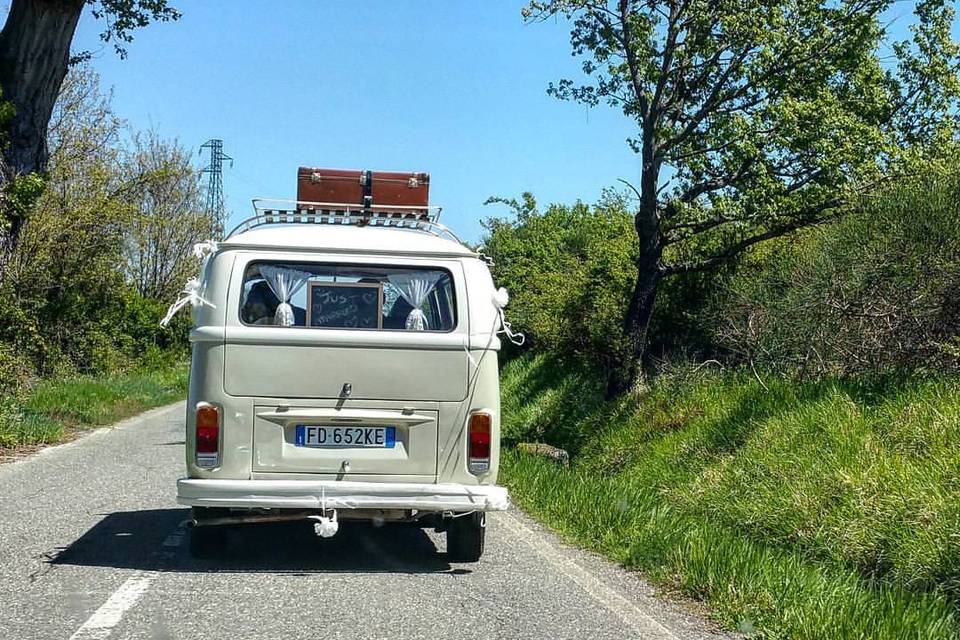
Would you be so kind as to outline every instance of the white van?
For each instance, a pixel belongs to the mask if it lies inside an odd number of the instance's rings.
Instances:
[[[435,212],[423,213],[410,207],[363,208],[319,203],[256,203],[257,213],[220,243],[209,243],[201,278],[188,285],[187,298],[193,303],[192,362],[186,420],[186,477],[178,481],[178,503],[192,507],[191,551],[198,555],[218,550],[224,525],[266,521],[312,520],[318,535],[334,535],[342,519],[416,523],[446,531],[449,558],[462,562],[478,561],[484,548],[485,512],[508,508],[507,490],[497,485],[500,418],[498,367],[499,333],[510,330],[502,317],[507,292],[495,289],[485,260],[438,223]]]

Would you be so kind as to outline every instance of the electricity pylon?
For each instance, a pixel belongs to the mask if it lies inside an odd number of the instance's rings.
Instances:
[[[223,153],[223,141],[219,139],[211,139],[201,145],[199,153],[202,154],[204,149],[209,149],[210,157],[209,164],[200,172],[207,175],[205,212],[214,223],[214,234],[217,239],[222,239],[225,231],[226,218],[224,200],[222,175],[223,163],[226,159],[232,167],[232,158]]]

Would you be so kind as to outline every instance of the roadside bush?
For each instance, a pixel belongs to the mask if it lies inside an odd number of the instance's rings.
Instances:
[[[0,397],[0,447],[11,447],[19,444],[17,436],[22,430],[22,426],[24,421],[24,416],[22,408],[13,397]]]
[[[109,289],[102,292],[85,291],[79,298],[77,289],[65,294],[50,286],[47,297],[19,295],[8,287],[0,289],[0,394],[14,393],[30,387],[36,379],[84,374],[105,374],[145,367],[154,368],[168,366],[185,358],[189,351],[188,334],[190,323],[189,314],[179,314],[167,329],[158,325],[168,306],[165,302],[142,298],[121,281],[107,279]]]
[[[36,375],[31,355],[31,350],[25,347],[26,340],[4,340],[4,328],[10,329],[6,322],[0,322],[0,397],[13,392],[27,384]],[[0,317],[9,317],[4,312],[4,298],[0,292]]]
[[[874,199],[866,200],[840,220],[756,247],[738,262],[716,271],[670,278],[661,287],[648,338],[652,355],[664,361],[687,357],[701,361],[713,358],[808,375],[957,370],[960,364],[960,263],[960,178],[944,173],[895,185]],[[494,278],[510,290],[512,298],[508,313],[516,328],[527,333],[530,347],[581,366],[586,364],[605,377],[615,365],[622,340],[622,318],[634,282],[637,245],[627,199],[610,191],[597,205],[549,206],[541,213],[529,193],[523,202],[505,201],[515,209],[514,219],[488,219],[485,252],[494,259]]]
[[[617,363],[623,337],[623,318],[636,278],[637,239],[627,198],[609,190],[594,207],[580,203],[570,206],[552,204],[540,213],[531,194],[524,194],[524,201],[496,199],[514,208],[514,219],[488,218],[483,250],[493,261],[492,273],[498,285],[507,287],[512,297],[507,313],[515,328],[527,334],[528,347],[566,361],[568,366],[586,367],[604,380]],[[651,352],[662,357],[679,350],[689,354],[712,354],[712,334],[702,316],[710,298],[709,292],[724,274],[710,273],[673,277],[662,287],[649,333]]]
[[[98,76],[87,66],[74,67],[65,82],[49,132],[50,164],[47,178],[30,200],[29,216],[0,286],[0,395],[21,391],[40,378],[110,373],[169,363],[186,355],[189,320],[185,313],[167,330],[157,325],[171,299],[172,291],[186,273],[197,268],[188,246],[203,237],[210,225],[199,225],[192,169],[186,152],[174,142],[164,142],[154,135],[136,138],[132,150],[123,145],[122,121],[112,112],[108,95],[100,90]],[[149,270],[150,276],[134,277],[133,261],[140,271]]]
[[[484,251],[493,261],[492,271],[496,282],[509,290],[512,298],[507,312],[515,328],[526,333],[530,345],[537,349],[588,360],[604,371],[613,365],[622,337],[623,308],[634,279],[634,266],[637,247],[630,214],[626,210],[623,199],[610,192],[596,207],[578,203],[572,206],[551,205],[541,214],[530,196],[526,208],[518,206],[516,220],[492,219],[485,221],[488,233],[484,241]]]
[[[960,179],[955,177],[934,177],[900,184],[839,221],[804,233],[744,260],[728,286],[716,298],[713,313],[719,343],[747,361],[814,374],[839,374],[901,370],[948,370],[960,367],[960,218]]]

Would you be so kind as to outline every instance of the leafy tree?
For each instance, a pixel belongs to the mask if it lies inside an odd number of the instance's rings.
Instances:
[[[4,98],[12,107],[12,113],[2,115],[4,142],[0,179],[5,190],[21,176],[45,173],[48,161],[47,128],[71,59],[70,47],[79,18],[85,6],[90,5],[94,16],[104,21],[106,26],[101,35],[102,41],[112,43],[121,58],[126,54],[124,46],[132,40],[132,31],[154,20],[176,20],[180,14],[163,0],[12,0],[5,24],[0,34],[0,84]],[[9,194],[0,211],[0,275],[17,242],[29,208],[13,206]],[[71,60],[76,61],[89,56],[83,53]]]
[[[584,84],[565,79],[549,86],[552,95],[592,106],[607,102],[636,122],[638,134],[627,142],[642,158],[634,221],[639,244],[636,281],[624,319],[625,350],[609,393],[623,392],[635,380],[647,349],[647,334],[660,284],[673,275],[711,270],[757,244],[840,215],[857,199],[876,190],[883,182],[923,165],[931,151],[957,142],[958,48],[949,35],[955,11],[947,0],[923,0],[917,3],[911,41],[894,43],[888,56],[885,29],[880,18],[893,0],[534,0],[524,10],[525,19],[536,22],[559,14],[570,19],[573,54],[583,59]]]
[[[509,205],[517,215],[515,221],[493,218],[484,222],[487,229],[483,250],[493,261],[493,270],[496,281],[511,290],[511,318],[517,327],[526,333],[531,346],[588,362],[597,370],[608,372],[615,364],[621,338],[618,310],[631,285],[632,267],[636,258],[636,242],[631,233],[632,216],[626,211],[624,196],[608,191],[598,204],[592,207],[579,202],[571,206],[550,205],[541,213],[532,194],[524,193],[521,201],[494,197],[487,201]]]
[[[196,171],[191,164],[191,155],[174,141],[162,140],[154,131],[134,136],[133,148],[124,164],[128,180],[137,184],[132,195],[135,211],[129,226],[124,251],[128,279],[142,297],[160,299],[172,299],[188,277],[195,274],[197,262],[192,253],[193,243],[213,237],[213,222],[204,211],[203,196]]]
[[[83,64],[69,72],[52,118],[48,141],[51,157],[46,188],[34,205],[0,287],[0,345],[12,345],[35,372],[45,376],[69,370],[110,371],[132,363],[151,349],[166,348],[186,334],[162,332],[157,325],[166,305],[140,296],[127,280],[127,240],[136,234],[141,195],[153,187],[156,206],[169,214],[178,211],[159,195],[167,192],[154,188],[169,181],[170,173],[136,163],[137,145],[128,151],[124,143],[124,122],[112,112],[109,95],[101,92],[97,75]],[[0,372],[4,367],[3,350],[0,346]],[[157,141],[160,147],[175,146]]]
[[[3,324],[2,340],[19,343],[45,375],[76,363],[87,367],[95,350],[105,355],[105,332],[96,330],[115,310],[124,285],[120,268],[123,232],[133,211],[125,197],[129,190],[116,171],[122,159],[120,147],[123,123],[112,111],[108,96],[100,91],[97,76],[88,67],[76,68],[64,82],[62,95],[55,108],[49,138],[51,157],[46,187],[33,207],[29,221],[23,228],[19,243],[9,263],[3,283],[14,308]]]

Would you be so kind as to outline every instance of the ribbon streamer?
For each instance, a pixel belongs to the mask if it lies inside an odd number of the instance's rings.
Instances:
[[[167,327],[172,318],[184,307],[188,304],[195,306],[206,305],[215,309],[215,305],[200,296],[199,291],[201,288],[201,284],[198,278],[191,278],[186,282],[182,292],[181,297],[171,304],[165,316],[160,322],[160,326]]]
[[[166,314],[160,322],[160,326],[167,327],[174,316],[184,307],[188,304],[194,307],[204,304],[215,309],[215,305],[201,297],[199,293],[202,287],[200,279],[195,277],[187,280],[179,298],[169,306]],[[211,239],[195,243],[192,248],[193,255],[198,259],[202,260],[200,272],[204,272],[210,256],[217,251],[219,245],[217,241]]]
[[[501,328],[497,333],[506,335],[510,342],[517,346],[522,346],[525,342],[525,334],[518,332],[514,332],[510,322],[506,321],[503,308],[498,306],[498,312],[500,320]]]

